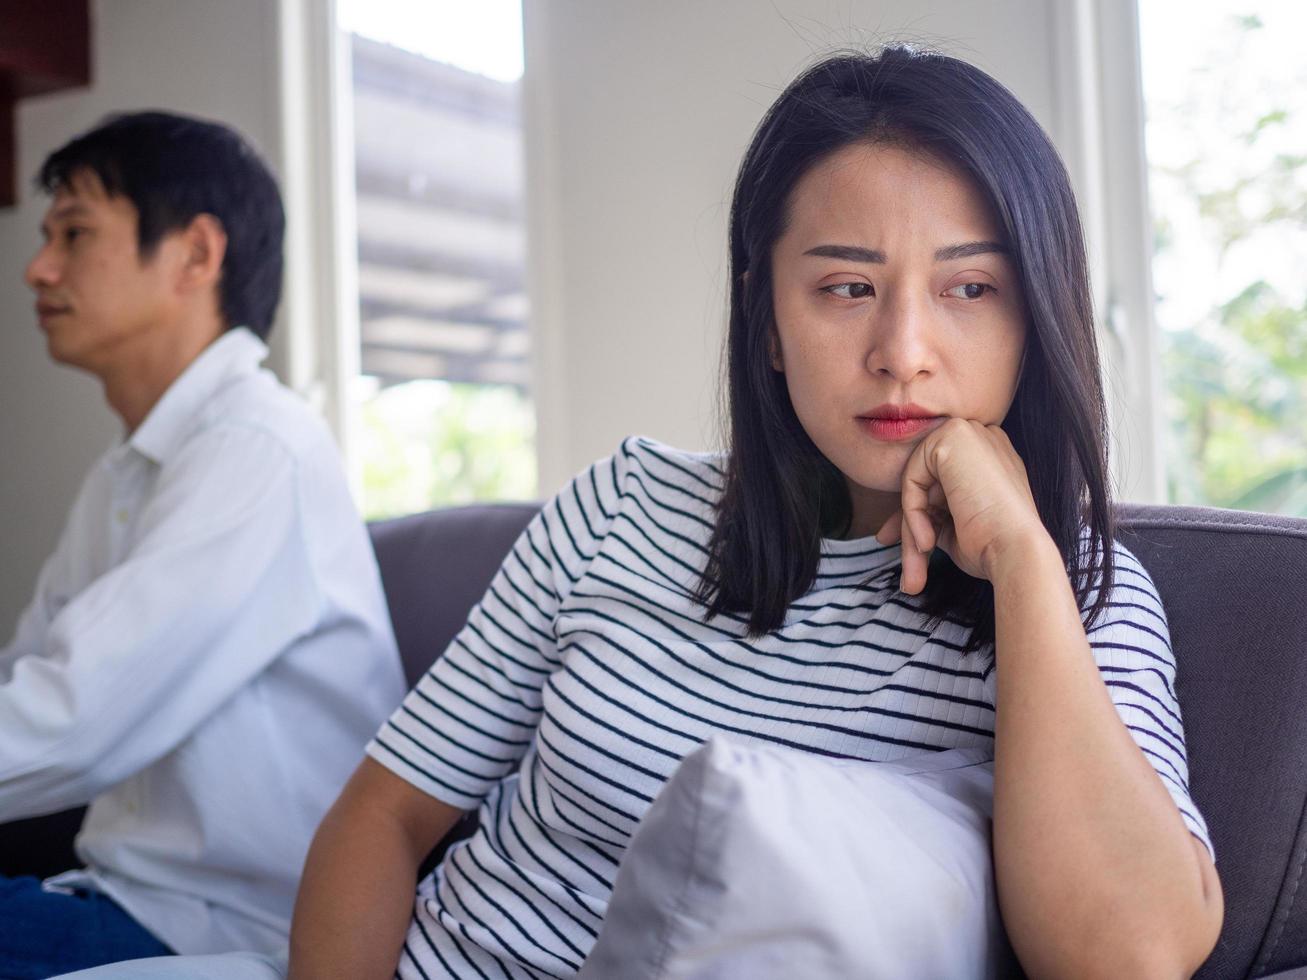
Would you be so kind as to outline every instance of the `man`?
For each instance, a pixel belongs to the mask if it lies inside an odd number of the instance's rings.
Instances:
[[[283,948],[303,857],[316,825],[361,757],[363,746],[402,697],[405,688],[375,560],[327,430],[299,400],[258,367],[280,292],[284,217],[277,187],[266,167],[236,133],[212,123],[152,111],[113,118],[49,156],[38,179],[52,200],[41,227],[44,241],[25,272],[50,356],[96,376],[127,434],[92,467],[10,644],[0,650],[0,823],[92,802],[76,846],[85,867],[47,881],[0,878],[0,977],[42,977],[134,956]]]

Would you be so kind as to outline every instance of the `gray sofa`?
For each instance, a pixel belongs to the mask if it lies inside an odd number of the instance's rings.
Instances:
[[[1226,899],[1225,925],[1213,954],[1197,976],[1203,978],[1277,977],[1283,980],[1307,980],[1307,706],[1307,520],[1207,509],[1124,505],[1119,538],[1136,553],[1154,577],[1167,610],[1179,668],[1178,687],[1188,740],[1193,794],[1210,825]],[[406,673],[411,683],[447,645],[536,507],[528,504],[497,504],[453,508],[376,523],[371,528]],[[57,871],[70,866],[69,837],[80,816],[67,814],[0,827],[0,873]]]

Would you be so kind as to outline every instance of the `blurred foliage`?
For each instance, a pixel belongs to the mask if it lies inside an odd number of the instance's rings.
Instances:
[[[433,380],[409,382],[381,390],[362,406],[363,508],[366,519],[375,519],[482,500],[531,499],[537,494],[534,444],[534,415],[529,398],[511,386],[452,383]]]
[[[1283,295],[1263,277],[1236,287],[1232,297],[1213,302],[1207,314],[1181,329],[1163,329],[1163,359],[1171,434],[1168,465],[1170,500],[1180,502],[1307,515],[1307,301]],[[1215,250],[1219,270],[1235,247],[1273,249],[1283,246],[1285,228],[1307,232],[1307,154],[1273,152],[1285,126],[1307,123],[1299,89],[1290,88],[1273,93],[1284,105],[1253,104],[1226,96],[1231,72],[1257,71],[1260,66],[1239,55],[1249,34],[1266,29],[1259,17],[1232,17],[1230,31],[1204,59],[1183,106],[1165,106],[1170,127],[1182,125],[1194,158],[1177,166],[1152,166],[1152,185],[1167,182],[1182,195],[1154,194],[1154,201],[1185,199],[1197,210],[1204,236]],[[1180,215],[1166,214],[1164,206],[1155,207],[1154,246],[1158,255],[1176,247]],[[1218,141],[1240,145],[1240,166],[1220,171]],[[1190,282],[1181,288],[1208,287],[1206,283]]]

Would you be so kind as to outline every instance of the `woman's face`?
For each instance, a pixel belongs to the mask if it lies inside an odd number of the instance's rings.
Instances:
[[[784,373],[793,408],[808,436],[847,479],[853,507],[852,537],[872,533],[898,508],[901,476],[910,453],[926,434],[952,416],[992,424],[1002,422],[1015,394],[1026,334],[1022,292],[997,223],[980,191],[962,171],[918,151],[885,145],[854,144],[839,151],[811,169],[796,186],[789,203],[787,227],[771,255],[776,332],[772,345],[773,368]]]

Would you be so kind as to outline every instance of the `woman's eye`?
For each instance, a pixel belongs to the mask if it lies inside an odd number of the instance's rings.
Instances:
[[[71,244],[84,234],[84,229],[76,227],[71,227],[64,230],[64,238],[67,244]]]
[[[825,292],[847,299],[860,299],[874,295],[874,290],[871,284],[863,282],[846,282],[824,287]]]
[[[993,286],[983,283],[973,282],[959,285],[946,290],[946,295],[950,295],[960,299],[971,300],[980,299],[988,291],[995,291]]]

